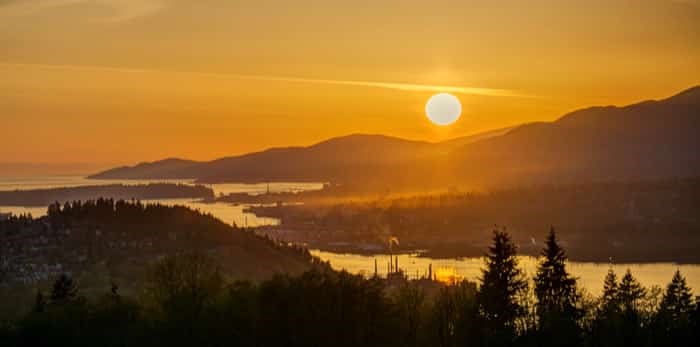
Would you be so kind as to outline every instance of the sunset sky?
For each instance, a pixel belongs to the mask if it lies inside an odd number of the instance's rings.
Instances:
[[[402,0],[374,1],[304,0],[201,1],[133,0],[0,0],[0,162],[131,164],[140,161],[176,157],[204,160],[277,146],[306,145],[331,137],[353,133],[379,133],[413,139],[435,141],[535,120],[551,120],[571,110],[592,105],[625,104],[649,98],[662,98],[700,83],[700,0],[570,1],[424,1]],[[443,90],[458,96],[464,106],[461,119],[449,127],[439,127],[428,122],[423,111],[428,97]]]

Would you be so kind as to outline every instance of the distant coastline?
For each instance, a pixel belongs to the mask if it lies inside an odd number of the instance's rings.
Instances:
[[[94,199],[104,197],[115,199],[137,200],[158,199],[171,199],[186,198],[209,199],[214,198],[214,191],[210,188],[200,185],[195,185],[164,183],[152,183],[132,185],[118,184],[39,189],[0,191],[0,206],[45,206],[57,201],[61,202]]]

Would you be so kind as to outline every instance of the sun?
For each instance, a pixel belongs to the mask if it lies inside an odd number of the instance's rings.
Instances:
[[[458,274],[454,268],[438,268],[435,273],[435,279],[440,282],[447,284],[455,284],[461,281],[464,278]]]
[[[439,93],[430,97],[426,104],[425,109],[428,119],[436,125],[445,126],[449,125],[455,122],[460,118],[462,107],[458,98],[453,95],[446,93]]]

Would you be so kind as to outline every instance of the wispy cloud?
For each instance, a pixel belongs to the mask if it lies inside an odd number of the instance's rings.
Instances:
[[[165,0],[10,0],[0,1],[0,15],[9,16],[26,16],[57,8],[68,6],[93,6],[107,8],[111,13],[103,17],[95,18],[95,20],[113,22],[120,22],[150,15],[162,9],[166,6]]]
[[[381,88],[408,91],[431,92],[445,92],[457,94],[477,95],[488,96],[525,96],[515,92],[504,89],[500,89],[477,87],[436,85],[389,82],[362,81],[346,80],[311,79],[305,78],[296,78],[273,76],[240,76],[239,74],[238,78],[252,79],[256,80],[301,83],[340,85]]]
[[[246,80],[292,83],[321,84],[389,89],[402,91],[425,92],[442,92],[467,95],[510,97],[531,97],[513,90],[467,86],[456,86],[421,84],[394,82],[360,81],[350,80],[316,79],[279,76],[257,75],[248,75],[213,73],[186,72],[149,69],[110,67],[63,65],[27,64],[4,63],[0,62],[0,66],[71,70],[91,70],[120,72],[143,73],[174,74],[188,74],[188,75]]]

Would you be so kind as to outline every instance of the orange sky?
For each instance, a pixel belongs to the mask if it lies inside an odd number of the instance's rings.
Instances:
[[[700,82],[700,0],[570,1],[456,1],[377,0],[373,1],[305,0],[294,1],[66,0],[0,0],[0,162],[38,162],[129,163],[175,156],[203,160],[276,146],[310,144],[330,137],[352,133],[377,133],[434,141],[534,120],[550,120],[579,107],[604,104],[624,104],[651,98],[663,98]],[[463,101],[463,117],[451,127],[438,127],[425,120],[424,105],[429,96],[445,88],[431,86],[446,86]]]

